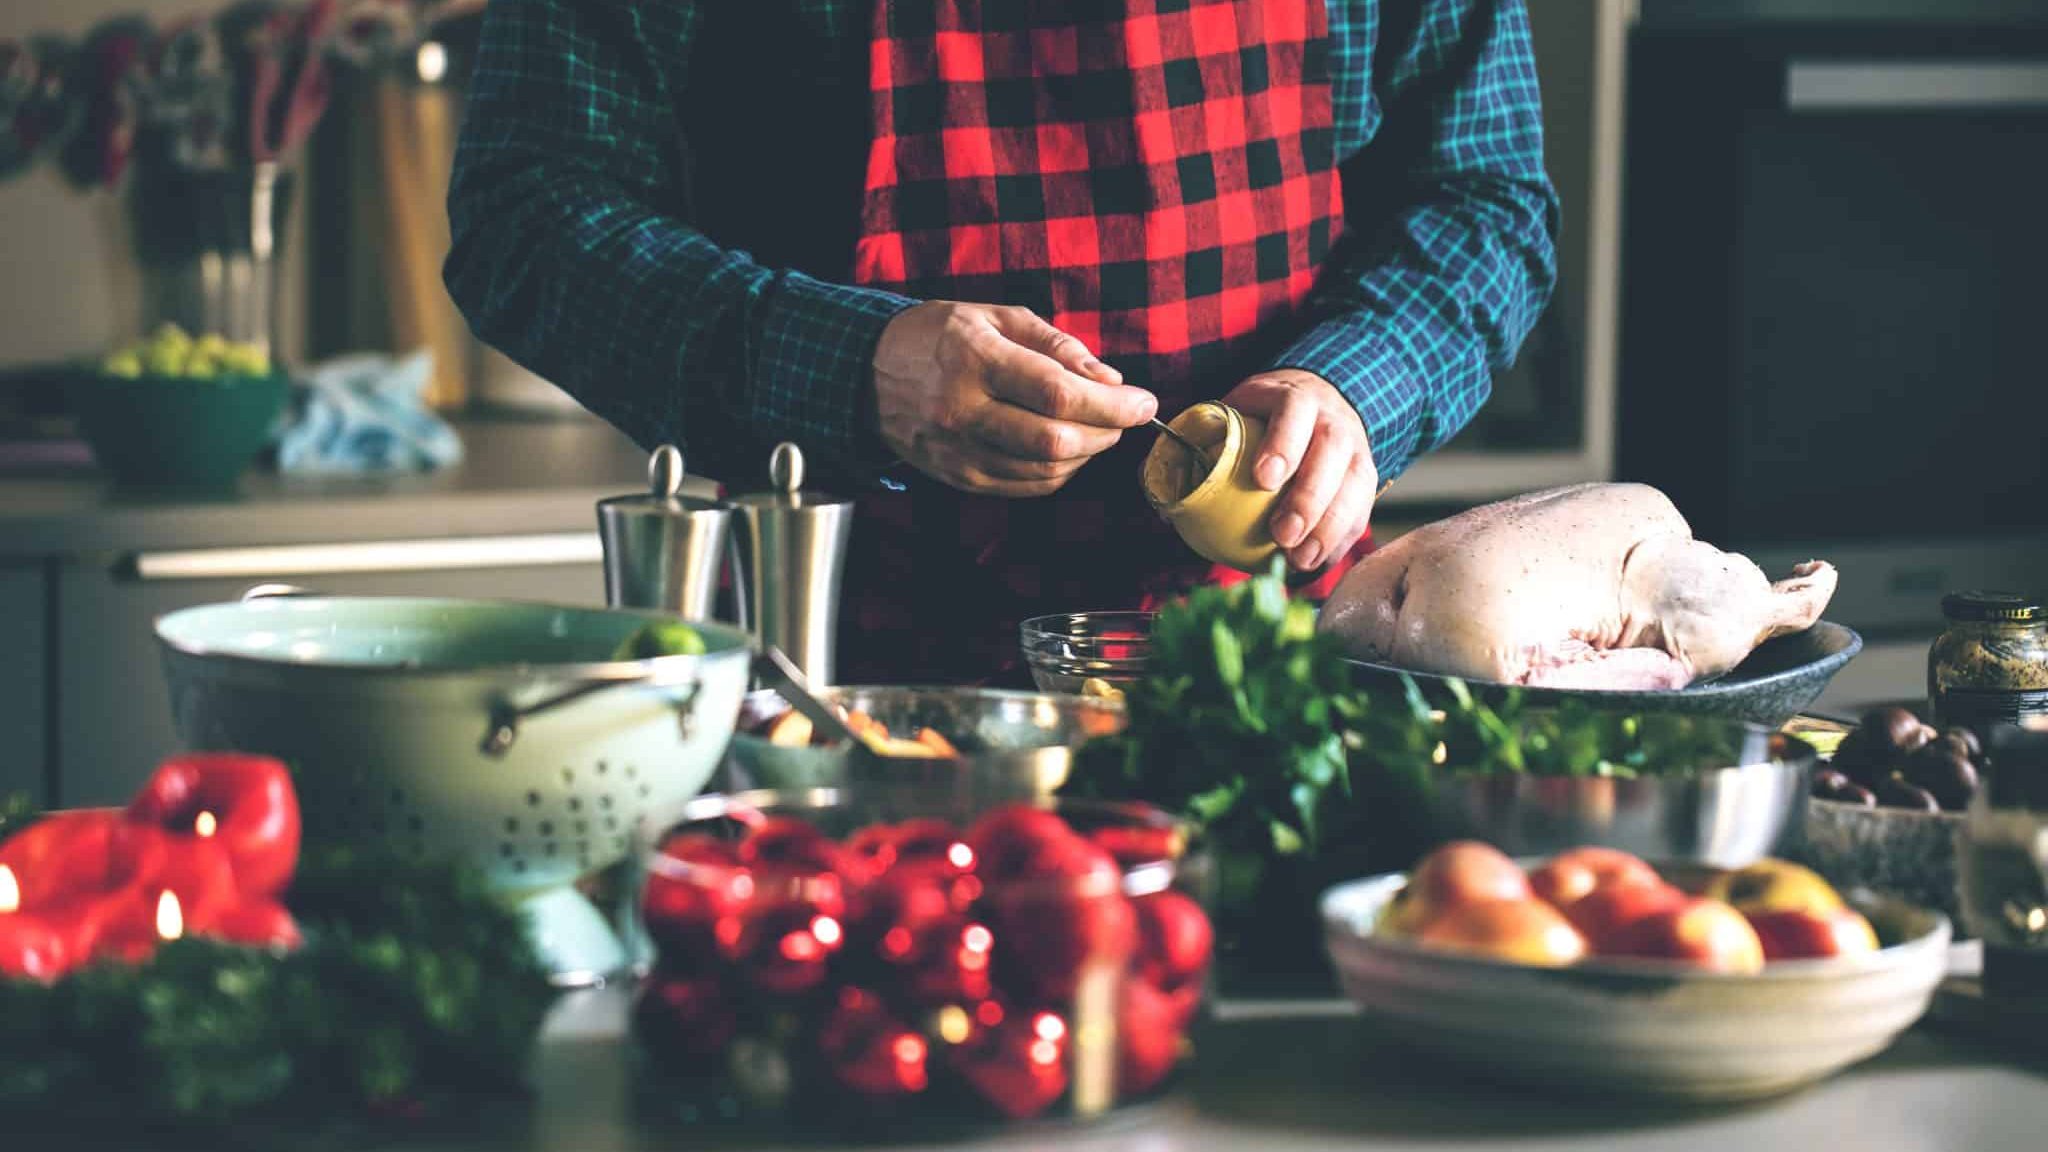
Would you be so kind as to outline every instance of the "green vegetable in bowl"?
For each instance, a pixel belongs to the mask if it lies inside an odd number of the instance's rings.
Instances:
[[[230,341],[213,332],[194,338],[175,324],[164,324],[144,340],[108,354],[101,362],[101,371],[109,376],[136,379],[146,376],[201,380],[234,377],[268,376],[273,369],[267,353],[256,344]]]
[[[669,656],[706,654],[707,648],[701,634],[687,624],[677,621],[652,621],[642,626],[620,643],[611,656],[615,660],[645,660]]]

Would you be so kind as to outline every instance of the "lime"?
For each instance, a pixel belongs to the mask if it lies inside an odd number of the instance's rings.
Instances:
[[[680,655],[701,655],[707,651],[702,636],[687,624],[670,621],[656,621],[644,625],[623,641],[614,652],[613,658],[617,660],[641,660]]]

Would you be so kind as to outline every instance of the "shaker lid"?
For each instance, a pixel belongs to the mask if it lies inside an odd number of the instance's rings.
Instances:
[[[805,463],[802,451],[795,443],[785,441],[777,445],[770,454],[769,465],[770,487],[765,491],[731,496],[732,503],[759,507],[768,506],[791,508],[834,506],[850,503],[847,499],[822,493],[804,491]]]
[[[1983,591],[1963,591],[1945,595],[1941,604],[1944,615],[1952,620],[1972,622],[2000,622],[2025,623],[2048,619],[2048,613],[2040,598],[2003,592]]]
[[[712,510],[726,507],[722,502],[682,495],[681,490],[685,475],[684,461],[681,451],[673,445],[659,445],[651,454],[648,466],[649,492],[607,498],[599,502],[601,507],[623,514],[669,514]]]

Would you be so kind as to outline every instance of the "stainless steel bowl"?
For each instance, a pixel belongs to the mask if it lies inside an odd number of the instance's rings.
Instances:
[[[1044,692],[1078,693],[1088,679],[1100,679],[1121,689],[1142,678],[1150,661],[1150,634],[1154,613],[1139,611],[1094,611],[1048,615],[1027,619],[1019,626],[1022,650],[1037,687]]]
[[[1726,725],[1728,743],[1739,751],[1728,766],[1680,769],[1634,778],[1547,776],[1461,772],[1454,763],[1421,784],[1422,803],[1436,833],[1445,838],[1469,837],[1489,842],[1512,855],[1542,856],[1585,844],[1612,847],[1646,858],[1734,868],[1777,853],[1796,841],[1805,816],[1810,777],[1816,758],[1813,749],[1798,738],[1745,722],[1692,718],[1692,724]]]
[[[761,729],[789,707],[772,689],[753,692],[742,703],[740,723],[729,752],[741,787],[782,789],[859,786],[870,796],[880,787],[902,790],[903,796],[976,807],[1003,801],[1051,796],[1066,779],[1076,750],[1092,738],[1122,730],[1126,719],[1122,703],[1077,696],[952,686],[838,686],[814,692],[821,701],[864,712],[887,726],[893,735],[909,736],[917,727],[932,727],[961,751],[961,760],[849,756],[845,746],[788,747],[769,743]]]

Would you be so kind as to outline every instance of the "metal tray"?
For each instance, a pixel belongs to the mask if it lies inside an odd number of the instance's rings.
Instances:
[[[1614,711],[1662,712],[1722,716],[1774,727],[1798,718],[1822,694],[1835,674],[1861,651],[1863,640],[1853,629],[1823,620],[1802,633],[1776,638],[1758,646],[1742,664],[1722,676],[1674,691],[1601,691],[1519,687],[1524,700],[1531,705],[1553,705],[1569,698]],[[1359,685],[1369,690],[1402,692],[1401,676],[1409,676],[1432,702],[1441,704],[1451,698],[1446,676],[1406,671],[1385,664],[1351,660]],[[1495,702],[1519,686],[1495,682],[1467,680],[1467,686],[1480,701]]]

